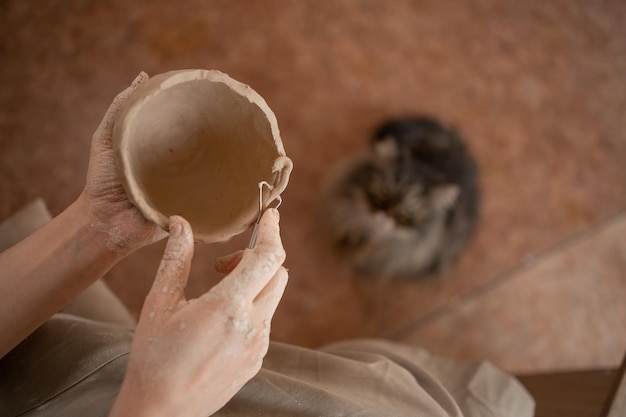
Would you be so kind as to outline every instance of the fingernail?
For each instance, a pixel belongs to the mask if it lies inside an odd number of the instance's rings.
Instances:
[[[215,270],[219,272],[223,271],[227,268],[228,262],[228,260],[226,259],[221,258],[216,260],[214,266]]]
[[[131,87],[136,87],[141,83],[147,78],[147,74],[143,71],[142,70],[136,78],[135,78],[131,84]]]
[[[277,220],[280,220],[280,211],[279,213],[278,209],[274,208],[270,208],[267,210],[270,210],[273,214],[273,215],[277,217]]]
[[[219,258],[215,260],[214,267],[216,269],[223,269],[225,263],[223,259],[221,258]]]

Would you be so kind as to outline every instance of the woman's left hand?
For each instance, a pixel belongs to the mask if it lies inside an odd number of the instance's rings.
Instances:
[[[80,198],[85,198],[89,212],[94,221],[93,226],[100,230],[109,234],[108,247],[117,253],[126,254],[166,237],[167,233],[145,218],[129,200],[125,192],[116,170],[112,145],[113,128],[121,107],[131,94],[140,84],[148,79],[148,75],[142,71],[129,87],[115,97],[93,137],[88,171],[85,188]]]

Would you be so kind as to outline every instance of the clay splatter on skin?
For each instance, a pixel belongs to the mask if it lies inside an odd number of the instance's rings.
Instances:
[[[100,232],[108,234],[109,238],[106,243],[106,248],[110,251],[116,254],[123,254],[127,252],[129,248],[131,248],[133,244],[133,239],[124,235],[127,233],[122,233],[116,228],[106,224],[102,223],[93,223],[89,226],[94,229]]]
[[[261,329],[260,336],[263,338],[268,338],[270,333],[270,321],[269,319],[265,319],[263,322],[263,328]]]
[[[247,332],[246,337],[246,338],[248,341],[252,340],[257,333],[256,329],[253,327]]]
[[[233,331],[247,334],[253,327],[251,320],[246,308],[247,302],[241,294],[235,294],[230,296],[230,301],[224,311],[227,318],[226,329],[229,331]],[[228,291],[223,291],[226,296]]]

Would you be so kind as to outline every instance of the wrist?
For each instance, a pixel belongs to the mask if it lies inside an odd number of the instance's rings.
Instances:
[[[98,215],[88,196],[83,192],[73,204],[84,220],[84,226],[86,231],[90,236],[94,243],[100,247],[104,255],[112,256],[118,260],[122,259],[139,249],[143,246],[141,242],[134,239],[130,236],[131,231],[115,225],[115,213],[108,217]]]
[[[64,308],[77,296],[106,273],[121,259],[122,255],[113,252],[107,248],[107,236],[94,228],[83,199],[78,199],[61,213],[17,244],[0,254],[0,279],[4,287],[11,288],[11,296],[0,304],[0,329],[0,357],[14,347],[54,314]]]
[[[127,373],[108,417],[124,417],[128,416],[139,417],[168,417],[173,415],[183,417],[185,416],[167,408],[165,398],[160,396],[157,398],[149,398],[146,394],[140,387],[142,387],[142,383],[130,377],[128,369]]]

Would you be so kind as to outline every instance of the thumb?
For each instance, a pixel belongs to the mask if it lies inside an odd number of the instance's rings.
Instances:
[[[114,124],[118,114],[123,104],[138,86],[142,83],[148,80],[149,76],[145,72],[141,71],[130,86],[116,96],[106,112],[101,122],[93,136],[94,141],[105,141],[109,140],[112,134]]]
[[[170,234],[164,254],[153,285],[148,295],[147,300],[151,305],[152,311],[163,312],[176,306],[180,301],[185,299],[184,294],[184,289],[187,283],[194,250],[193,235],[190,225],[185,219],[179,216],[172,216],[170,219]]]

